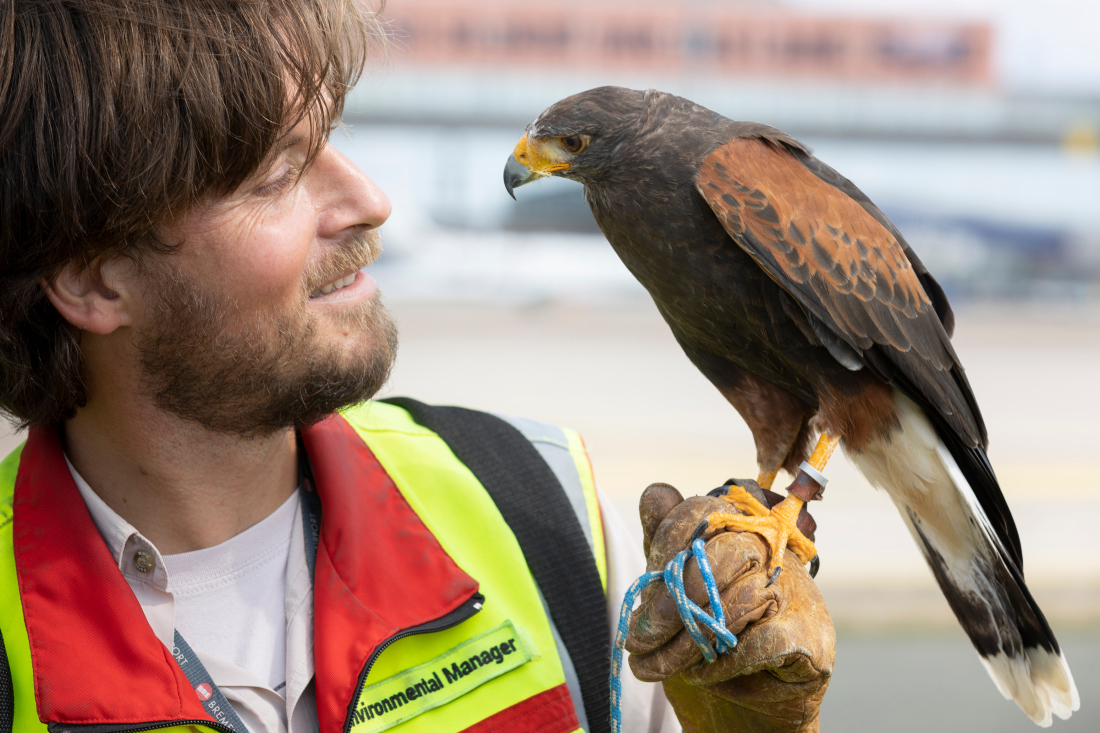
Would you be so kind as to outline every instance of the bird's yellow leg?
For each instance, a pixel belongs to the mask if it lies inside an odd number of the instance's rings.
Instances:
[[[826,432],[822,432],[813,452],[807,462],[819,472],[823,472],[825,467],[839,442],[839,438],[832,436]]]
[[[763,490],[770,490],[778,474],[778,469],[770,469],[768,470],[763,470],[758,474],[757,483]]]
[[[764,509],[753,496],[738,486],[730,486],[726,500],[747,514],[737,514],[730,512],[715,512],[708,517],[708,532],[724,529],[743,532],[752,532],[761,536],[770,548],[769,575],[774,579],[782,565],[785,551],[789,547],[804,564],[815,558],[817,553],[813,543],[796,528],[798,516],[805,502],[798,496],[792,493],[769,511]],[[808,463],[819,472],[824,468],[839,440],[826,433],[822,433]]]

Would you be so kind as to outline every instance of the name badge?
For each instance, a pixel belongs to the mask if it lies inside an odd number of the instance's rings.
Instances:
[[[364,688],[361,692],[357,709],[351,715],[351,732],[356,733],[373,733],[386,730],[468,693],[486,683],[539,657],[517,631],[510,620],[501,625],[470,639],[429,661]]]

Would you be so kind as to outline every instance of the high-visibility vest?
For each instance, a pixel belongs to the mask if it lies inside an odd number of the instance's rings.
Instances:
[[[478,480],[436,434],[418,424],[401,407],[372,401],[301,431],[323,510],[314,581],[314,663],[318,716],[322,733],[445,733],[493,731],[567,733],[583,730],[575,673],[512,531]],[[92,521],[66,466],[58,431],[38,429],[0,464],[0,629],[14,696],[14,731],[122,730],[228,730],[217,723],[169,651],[153,634],[136,599]],[[512,421],[550,465],[576,510],[606,589],[602,526],[590,467],[581,441],[574,432],[527,421]]]

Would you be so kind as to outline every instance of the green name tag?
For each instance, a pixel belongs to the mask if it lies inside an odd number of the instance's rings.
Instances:
[[[483,684],[525,664],[537,657],[509,620],[500,625],[469,640],[431,660],[364,688],[361,692],[357,709],[352,713],[350,730],[356,733],[373,733],[386,730],[468,693]]]

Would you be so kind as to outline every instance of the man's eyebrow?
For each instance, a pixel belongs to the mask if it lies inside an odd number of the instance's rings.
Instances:
[[[306,141],[307,135],[300,133],[288,133],[286,136],[279,140],[268,154],[263,163],[254,171],[253,175],[257,177],[267,175],[275,165],[281,155],[291,148],[301,144]]]
[[[295,134],[290,134],[281,141],[279,145],[279,152],[282,152],[303,143],[306,139],[306,135],[299,133],[293,133]]]

